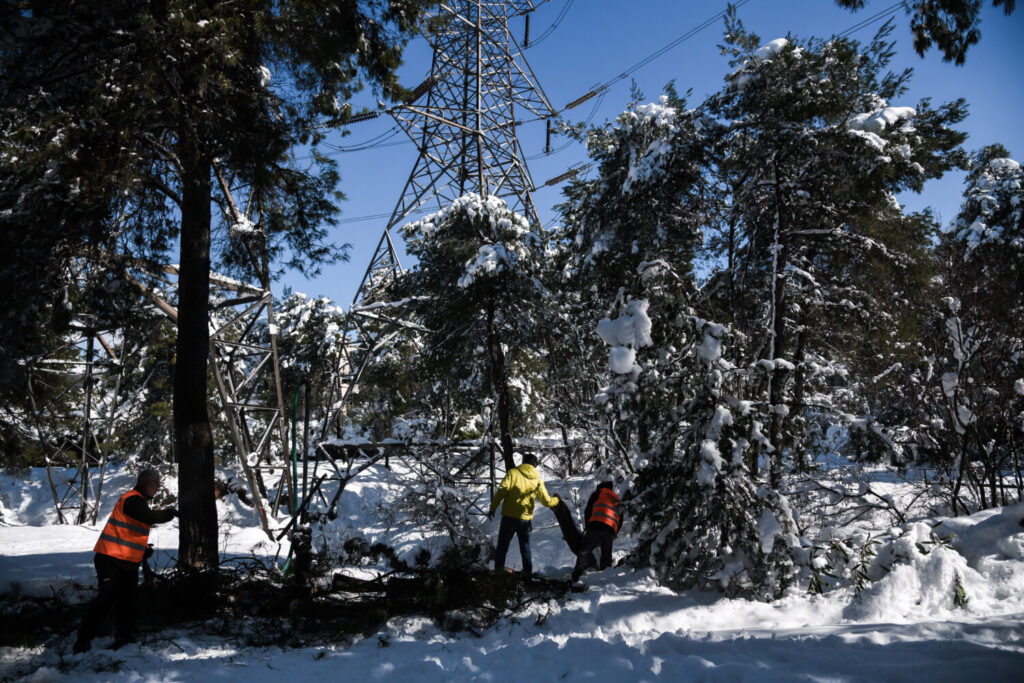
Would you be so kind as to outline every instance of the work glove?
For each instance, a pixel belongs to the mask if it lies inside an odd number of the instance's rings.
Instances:
[[[487,515],[489,520],[493,520],[494,516],[494,510],[490,510]]]

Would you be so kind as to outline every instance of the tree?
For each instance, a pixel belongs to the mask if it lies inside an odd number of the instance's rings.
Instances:
[[[327,397],[344,342],[345,312],[326,297],[314,298],[302,293],[295,292],[287,295],[275,308],[275,321],[278,326],[278,353],[280,360],[281,381],[286,400],[305,382],[308,386],[310,396]]]
[[[900,361],[877,343],[900,330],[901,306],[913,293],[898,288],[914,281],[917,261],[926,250],[931,226],[920,217],[906,216],[893,197],[902,190],[920,190],[924,182],[961,163],[961,134],[950,127],[965,116],[963,101],[933,109],[927,99],[912,107],[889,105],[903,93],[908,73],[884,73],[892,54],[888,24],[862,52],[858,43],[840,39],[801,43],[781,38],[759,47],[760,40],[735,22],[728,25],[725,49],[736,67],[723,90],[708,100],[708,110],[727,126],[718,146],[716,169],[720,186],[729,194],[717,226],[719,257],[728,267],[714,274],[705,290],[708,302],[698,310],[735,328],[741,362],[763,369],[753,391],[764,396],[771,483],[777,489],[787,464],[800,465],[814,435],[828,426],[811,422],[857,411],[855,396],[836,388],[884,372],[875,365]],[[876,361],[861,363],[859,339],[870,339]]]
[[[915,0],[903,4],[906,12],[911,18],[911,29],[914,39],[914,49],[922,56],[934,44],[943,54],[943,59],[961,65],[965,62],[967,50],[979,41],[981,34],[979,27],[980,19],[981,0]],[[992,7],[1002,7],[1007,17],[1015,10],[1015,0],[992,0]],[[838,6],[857,11],[865,6],[864,0],[835,0]]]
[[[608,352],[623,358],[638,351],[633,344],[613,344],[611,353],[593,332],[601,319],[613,316],[631,300],[645,300],[650,317],[670,321],[689,310],[686,306],[695,291],[693,264],[711,206],[706,179],[709,151],[717,126],[701,110],[687,109],[685,100],[670,87],[658,102],[642,104],[633,101],[614,123],[587,132],[587,150],[599,169],[596,179],[576,181],[566,189],[567,200],[559,207],[565,223],[557,234],[561,248],[551,287],[557,292],[554,309],[577,334],[560,334],[561,356],[576,356],[576,362],[562,362],[557,372],[593,377],[593,368],[607,369]],[[609,441],[622,457],[631,457],[631,438],[638,438],[641,452],[652,446],[657,428],[654,424],[618,419],[616,411],[607,403],[602,410],[614,437]],[[655,327],[651,343],[658,346],[674,344],[672,327]],[[575,409],[585,415],[592,407],[592,394]],[[607,385],[609,375],[599,377]],[[552,386],[564,385],[559,378]]]
[[[747,454],[765,440],[750,404],[730,395],[739,375],[751,373],[722,355],[728,329],[697,316],[693,304],[698,298],[695,270],[703,229],[721,209],[712,185],[713,151],[724,128],[708,116],[705,107],[690,109],[671,87],[656,103],[630,105],[614,123],[588,133],[588,149],[598,168],[596,178],[572,184],[562,208],[566,228],[561,238],[566,255],[564,307],[599,348],[586,350],[586,362],[603,355],[605,386],[594,398],[608,425],[606,433],[614,457],[600,465],[603,472],[629,483],[626,497],[637,545],[634,562],[653,569],[661,582],[678,589],[697,587],[760,598],[777,596],[792,575],[792,519],[780,495],[758,486],[747,464]]]
[[[973,155],[966,181],[963,204],[951,231],[944,234],[938,252],[945,267],[931,323],[934,365],[927,401],[933,419],[921,430],[930,447],[924,457],[950,471],[952,512],[971,511],[961,496],[961,486],[966,484],[981,508],[1012,503],[1005,487],[1004,472],[1013,472],[1018,500],[1024,497],[1021,463],[1024,450],[1024,336],[1021,323],[1024,314],[1024,171],[1001,145],[991,145]]]
[[[676,589],[720,590],[731,596],[770,599],[779,597],[794,577],[794,550],[798,543],[795,521],[785,498],[778,489],[758,484],[748,464],[750,452],[757,452],[766,442],[756,410],[730,392],[754,371],[737,366],[730,358],[725,344],[730,336],[727,327],[690,315],[672,324],[675,345],[647,354],[636,391],[647,394],[646,405],[651,406],[641,418],[658,424],[657,442],[639,458],[626,501],[633,514],[633,533],[638,542],[634,562],[654,569],[660,581]],[[611,398],[631,390],[627,379],[620,377]]]
[[[482,406],[493,405],[496,420],[484,415],[488,432],[495,425],[506,470],[514,467],[513,422],[528,419],[528,397],[539,374],[531,371],[539,351],[538,322],[546,292],[538,277],[544,253],[544,243],[525,218],[509,210],[501,198],[468,194],[456,200],[449,208],[402,228],[409,252],[417,259],[417,265],[397,279],[392,289],[394,300],[409,298],[413,318],[426,329],[416,369],[418,382],[430,391],[450,386],[449,399],[462,411],[481,415]]]
[[[213,483],[213,447],[207,407],[208,307],[209,271],[217,250],[211,245],[215,171],[229,183],[236,179],[248,186],[256,218],[250,273],[263,282],[269,277],[268,259],[289,254],[293,264],[325,258],[332,250],[322,242],[335,209],[327,195],[337,179],[332,166],[319,157],[311,170],[298,169],[289,152],[297,144],[318,142],[324,133],[319,124],[341,124],[352,112],[339,104],[369,80],[387,97],[400,92],[394,74],[400,58],[402,37],[411,29],[423,4],[418,0],[338,3],[325,1],[277,3],[257,0],[234,3],[168,0],[152,3],[117,0],[103,3],[4,3],[0,35],[0,101],[2,126],[0,198],[5,248],[15,249],[28,263],[0,271],[3,285],[25,294],[6,334],[43,328],[61,310],[64,271],[71,258],[113,253],[162,259],[175,237],[179,246],[178,325],[174,379],[175,454],[179,463],[181,524],[180,562],[193,568],[218,566]],[[38,293],[17,284],[27,276],[38,282]],[[230,210],[221,216],[226,225],[238,225],[239,217]],[[235,229],[228,238],[245,240],[253,231]]]

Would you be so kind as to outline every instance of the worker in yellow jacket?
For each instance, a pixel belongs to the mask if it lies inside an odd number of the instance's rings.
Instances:
[[[523,455],[522,464],[510,470],[503,479],[490,504],[489,518],[493,519],[496,510],[501,504],[502,514],[494,560],[494,568],[497,572],[504,568],[506,555],[513,536],[518,538],[523,567],[522,573],[525,578],[532,577],[532,556],[530,546],[530,535],[535,501],[539,499],[542,505],[553,507],[559,503],[558,495],[553,497],[549,495],[536,469],[539,460],[535,455],[528,453]]]

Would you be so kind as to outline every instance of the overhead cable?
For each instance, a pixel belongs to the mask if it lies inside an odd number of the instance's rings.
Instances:
[[[728,5],[726,9],[721,11],[712,17],[682,34],[666,45],[647,56],[618,75],[602,84],[606,88],[625,78],[699,33],[727,15],[729,11]],[[737,10],[750,0],[741,0],[731,6]]]
[[[865,19],[836,36],[841,38],[846,37],[886,17],[890,16],[907,5],[906,0],[902,0],[894,4],[870,17]]]
[[[575,0],[568,0],[558,15],[547,29],[539,36],[531,42],[523,47],[531,48],[536,46],[552,34],[558,27],[573,4]]]

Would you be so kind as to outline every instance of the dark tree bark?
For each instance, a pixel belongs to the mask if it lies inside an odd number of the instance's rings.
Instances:
[[[772,362],[784,357],[784,350],[788,342],[789,329],[786,323],[786,308],[788,304],[786,294],[788,275],[785,270],[789,257],[789,240],[783,221],[783,210],[784,204],[779,188],[779,174],[776,166],[774,173],[775,183],[775,197],[778,224],[776,228],[779,242],[772,246],[780,251],[777,255],[777,266],[770,275],[775,280],[769,285],[773,293],[773,316],[771,332],[774,340],[772,348]],[[785,417],[778,409],[784,404],[784,390],[790,374],[787,369],[775,367],[772,371],[772,379],[769,397],[769,407],[772,411],[769,441],[774,449],[771,455],[772,466],[769,473],[770,485],[777,490],[781,485],[782,473],[784,465]]]
[[[487,310],[488,344],[492,385],[492,389],[497,395],[497,409],[499,425],[499,436],[502,452],[503,462],[507,472],[516,466],[513,455],[513,443],[510,431],[510,410],[506,372],[505,359],[499,336],[496,329],[494,304],[490,303]]]
[[[209,351],[208,306],[209,293],[211,200],[210,161],[187,121],[180,131],[179,155],[182,166],[182,208],[180,246],[178,328],[173,388],[174,392],[173,410],[175,430],[175,453],[179,468],[179,507],[180,513],[179,564],[190,569],[214,569],[219,565],[217,518],[215,505],[213,440],[207,405],[207,386]]]

